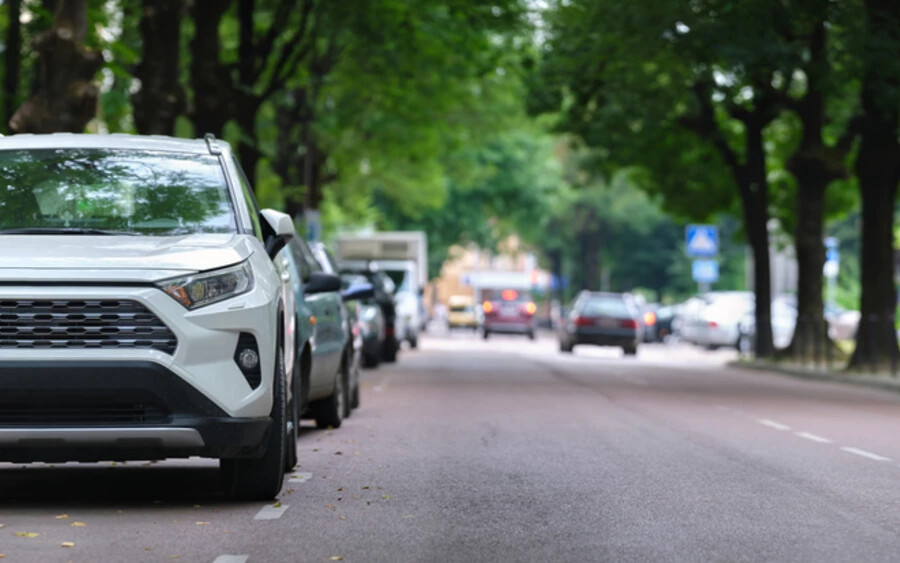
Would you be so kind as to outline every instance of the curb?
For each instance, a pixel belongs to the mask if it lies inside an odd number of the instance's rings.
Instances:
[[[809,380],[830,382],[875,388],[900,393],[900,378],[893,378],[889,376],[857,375],[845,375],[832,372],[814,370],[806,368],[786,366],[775,363],[751,360],[736,360],[727,363],[727,367],[757,371],[761,371]]]

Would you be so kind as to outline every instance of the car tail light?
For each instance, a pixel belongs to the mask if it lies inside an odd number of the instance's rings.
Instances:
[[[652,312],[646,312],[643,317],[644,323],[648,326],[655,326],[657,319],[656,314]]]
[[[531,302],[530,302],[526,304],[524,308],[527,314],[532,315],[534,315],[537,311],[537,307],[535,303]]]
[[[718,323],[714,321],[709,321],[708,323],[708,327],[712,329],[714,329],[718,327]]]
[[[620,327],[624,328],[633,329],[637,329],[638,327],[638,323],[636,320],[630,319],[625,319],[627,320],[622,320],[620,323]]]
[[[392,323],[385,325],[385,332],[386,336],[394,336],[395,332],[395,328],[393,324]]]
[[[492,313],[494,309],[493,304],[489,301],[485,301],[482,306],[484,312],[489,314]]]
[[[575,325],[583,327],[585,326],[589,326],[593,325],[593,319],[588,317],[578,316],[575,320]]]
[[[501,293],[503,301],[513,301],[517,299],[518,295],[517,291],[513,290],[505,290]]]

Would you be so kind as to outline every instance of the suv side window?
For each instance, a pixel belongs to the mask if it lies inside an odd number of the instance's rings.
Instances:
[[[260,211],[251,187],[242,168],[236,158],[232,157],[235,168],[238,172],[239,179],[244,199],[248,206],[248,210],[253,226],[254,233],[259,240],[263,240],[262,227],[260,221]]]

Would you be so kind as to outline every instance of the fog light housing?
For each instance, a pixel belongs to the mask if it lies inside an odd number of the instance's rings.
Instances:
[[[251,389],[256,389],[261,384],[261,369],[258,345],[256,339],[252,334],[246,333],[240,333],[234,356],[234,361],[244,376]]]

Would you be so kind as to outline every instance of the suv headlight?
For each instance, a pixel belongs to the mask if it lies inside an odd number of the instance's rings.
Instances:
[[[214,271],[159,282],[157,286],[185,307],[192,310],[205,306],[251,291],[254,282],[251,268],[248,261],[238,265]]]

